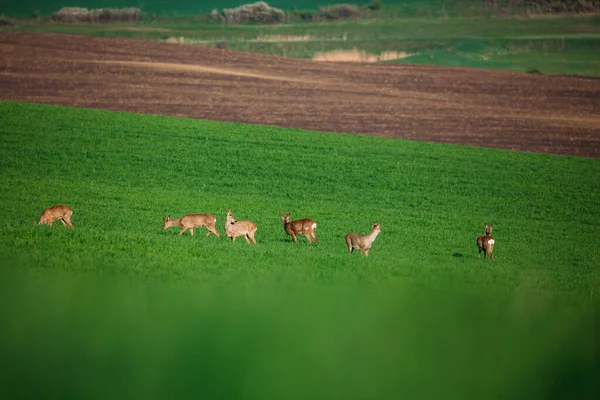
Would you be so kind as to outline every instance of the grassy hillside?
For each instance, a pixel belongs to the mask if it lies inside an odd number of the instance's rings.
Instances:
[[[155,397],[205,395],[218,398],[309,398],[389,398],[401,393],[408,397],[495,398],[593,397],[597,393],[600,271],[597,256],[600,201],[600,163],[596,160],[264,127],[3,102],[0,106],[0,240],[2,325],[0,343],[5,362],[4,387],[14,393],[108,397],[147,394]],[[221,234],[227,208],[239,219],[252,219],[258,226],[256,247],[202,234],[179,236],[176,228],[162,232],[162,216],[199,212],[215,213]],[[317,221],[320,245],[292,244],[284,232],[277,213],[287,210],[296,218],[311,217]],[[366,233],[372,221],[382,221],[382,230],[368,258],[347,254],[343,238],[348,231]],[[43,208],[59,203],[72,205],[74,229],[35,225]],[[483,221],[495,223],[496,261],[476,260],[475,238],[483,232]]]

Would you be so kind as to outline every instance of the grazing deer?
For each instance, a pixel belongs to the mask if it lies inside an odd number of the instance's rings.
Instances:
[[[231,210],[227,210],[225,229],[226,235],[231,238],[232,242],[239,236],[243,236],[248,244],[250,244],[250,239],[256,245],[256,241],[254,235],[257,229],[256,223],[247,220],[239,221],[236,220],[231,213]]]
[[[381,231],[380,227],[381,223],[377,223],[373,222],[372,225],[372,230],[370,234],[366,235],[362,235],[352,232],[346,235],[345,240],[348,247],[349,252],[351,255],[354,249],[359,249],[360,253],[368,256],[369,251],[371,248],[373,242]]]
[[[319,241],[316,235],[315,230],[317,225],[315,221],[311,219],[307,218],[293,221],[290,221],[291,212],[284,216],[280,211],[280,216],[283,221],[284,228],[286,233],[291,236],[293,243],[297,243],[297,235],[305,235],[308,240],[308,244],[312,244],[311,235],[318,245]]]
[[[170,215],[163,218],[164,222],[162,230],[166,230],[168,228],[181,225],[182,229],[178,235],[182,235],[185,231],[189,229],[191,235],[194,236],[194,228],[206,226],[208,231],[205,237],[209,236],[212,233],[218,237],[220,237],[219,233],[216,229],[216,217],[209,214],[189,214],[175,220],[172,220]]]
[[[73,226],[70,220],[73,212],[69,206],[63,205],[55,205],[44,210],[41,215],[38,224],[46,224],[52,226],[53,221],[60,220],[64,226],[69,226],[73,229]]]
[[[478,253],[478,258],[480,258],[482,250],[484,254],[484,260],[487,254],[489,254],[491,260],[493,260],[493,249],[495,241],[491,235],[492,233],[493,225],[488,226],[487,223],[484,223],[484,227],[486,234],[478,237],[477,240],[477,244],[479,252]]]

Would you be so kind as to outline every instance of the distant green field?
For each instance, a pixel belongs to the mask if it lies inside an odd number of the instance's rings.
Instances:
[[[600,222],[600,161],[596,160],[257,126],[4,102],[0,104],[0,286],[2,325],[0,332],[4,391],[26,396],[120,397],[305,398],[457,398],[594,398],[600,389],[598,381],[600,298],[597,226]],[[178,228],[161,231],[162,216],[201,212],[214,213],[221,233],[227,208],[239,219],[251,219],[258,224],[257,246],[202,234],[178,236]],[[288,209],[295,218],[310,217],[317,221],[320,245],[293,244],[285,234],[278,213]],[[347,253],[343,238],[350,230],[365,234],[373,221],[382,221],[382,230],[368,257]],[[72,205],[74,229],[34,224],[44,208],[57,203]],[[495,223],[496,261],[476,260],[475,238],[483,232],[482,222]]]
[[[111,8],[139,7],[143,12],[167,15],[187,15],[210,12],[214,9],[232,8],[245,4],[254,3],[254,0],[227,0],[213,1],[200,0],[196,1],[188,0],[78,0],[23,0],[23,1],[0,5],[0,14],[9,15],[17,17],[30,17],[35,11],[44,16],[49,15],[64,7]],[[436,15],[474,13],[485,8],[480,0],[383,0],[382,4],[389,14],[416,15],[427,16]],[[271,6],[286,10],[316,10],[321,6],[343,3],[343,1],[339,2],[322,0],[272,0],[266,2]],[[372,0],[352,1],[346,3],[359,6],[364,6],[370,4]]]
[[[243,4],[252,3],[256,1],[232,0],[209,1],[205,0],[177,0],[173,1],[167,0],[49,0],[45,1],[35,0],[25,0],[11,4],[3,4],[0,9],[3,14],[25,17],[31,15],[35,9],[43,15],[49,15],[64,7],[107,8],[114,8],[137,7],[146,12],[172,15],[177,14],[189,14],[208,13],[216,8],[220,9],[236,7]],[[271,6],[288,10],[295,8],[302,9],[317,9],[320,5],[333,4],[323,0],[273,0],[266,2]],[[385,4],[394,4],[403,2],[398,0],[387,0]],[[361,5],[370,3],[370,1],[361,1]],[[410,0],[404,3],[416,3]],[[429,4],[436,2],[429,0]]]
[[[10,29],[38,32],[68,33],[158,41],[164,41],[172,37],[183,37],[186,44],[212,46],[226,39],[229,49],[292,57],[309,58],[318,53],[340,50],[358,50],[375,56],[387,52],[398,52],[410,57],[398,59],[393,62],[495,69],[525,72],[535,70],[548,74],[600,76],[600,15],[579,16],[567,15],[525,19],[521,17],[493,18],[474,16],[445,16],[438,13],[440,8],[433,7],[434,2],[424,2],[421,6],[437,10],[435,14],[404,13],[391,6],[375,18],[332,22],[290,23],[275,25],[226,25],[212,22],[204,16],[160,16],[156,22],[147,21],[135,24],[102,24],[64,25],[45,23],[24,23]]]

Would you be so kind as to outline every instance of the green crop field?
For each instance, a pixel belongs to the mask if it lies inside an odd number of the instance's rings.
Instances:
[[[320,398],[594,398],[599,392],[600,274],[598,225],[600,221],[600,160],[525,153],[369,137],[7,102],[0,102],[0,268],[2,380],[5,393],[23,396],[97,397]],[[178,237],[179,228],[161,230],[163,215],[179,216],[195,212],[214,213],[222,237],[204,237],[204,229]],[[278,212],[290,210],[295,218],[311,217],[317,221],[320,244],[308,246],[303,236],[296,245],[285,235]],[[256,246],[223,237],[225,210],[231,209],[237,219],[251,219],[258,225]],[[368,257],[347,253],[343,236],[349,232],[368,233],[372,221],[382,221],[382,230]],[[62,202],[73,207],[73,227],[35,225],[43,208]],[[495,261],[477,259],[475,240],[483,231],[483,222],[494,223]]]

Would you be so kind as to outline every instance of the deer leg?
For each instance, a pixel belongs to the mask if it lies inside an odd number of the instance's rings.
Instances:
[[[62,217],[60,220],[64,227],[65,226],[66,228],[67,225]]]
[[[305,233],[305,237],[307,238],[308,242],[308,244],[312,244],[312,241],[309,233]]]
[[[296,233],[292,233],[292,239],[293,243],[296,243],[297,242],[297,238],[295,234]]]
[[[220,235],[214,226],[213,226],[208,227],[207,225],[207,229],[210,231],[206,234],[206,237],[210,235],[210,233],[212,233],[218,237],[220,237]]]
[[[73,225],[70,220],[70,216],[64,218],[64,222],[66,222],[66,224],[72,228],[73,228]]]
[[[368,257],[369,250],[371,249],[365,249],[364,253],[366,257],[367,255]]]
[[[255,245],[256,243],[256,239],[255,241],[254,233],[250,233],[252,234],[249,234],[250,239],[252,240]]]
[[[311,233],[317,244],[319,243],[319,239],[318,239],[314,230]]]
[[[490,259],[493,259],[493,246],[492,246],[487,243],[486,244],[484,247],[484,251],[490,256]]]
[[[179,234],[180,235],[182,235],[187,229],[187,227],[183,227]]]
[[[194,234],[194,230],[195,229],[191,228],[189,230],[191,234],[192,237]]]
[[[250,244],[251,243],[249,237],[249,236],[247,233],[245,236],[244,234],[245,241],[246,239],[247,244]]]

